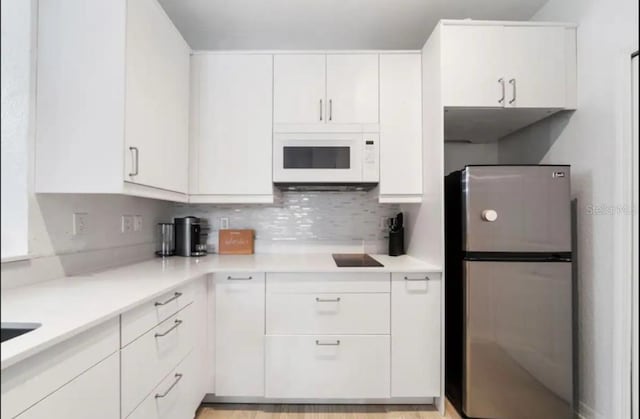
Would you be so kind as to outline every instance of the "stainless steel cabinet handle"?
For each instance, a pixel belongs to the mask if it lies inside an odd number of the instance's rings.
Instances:
[[[163,302],[155,302],[154,305],[157,306],[162,306],[167,304],[175,300],[181,296],[182,296],[182,293],[178,292],[175,292],[173,296],[167,300]]]
[[[182,378],[184,374],[178,373],[176,373],[174,377],[176,378],[175,380],[169,388],[163,393],[162,394],[158,393],[155,396],[156,399],[166,397],[169,393],[178,383]]]
[[[320,340],[316,340],[315,343],[319,346],[339,346],[340,344],[340,340],[336,340],[333,342],[321,342]]]
[[[319,104],[320,112],[320,116],[319,120],[322,121],[323,119],[323,101],[321,98],[319,102],[320,106]]]
[[[330,99],[329,102],[329,121],[332,121],[332,99]]]
[[[139,149],[136,147],[131,146],[133,147],[129,147],[129,149],[132,153],[133,162],[134,170],[128,174],[130,175],[128,176],[134,176],[138,175],[139,171]]]
[[[407,281],[427,281],[431,279],[427,276],[426,276],[422,278],[411,278],[406,276],[403,278]]]
[[[497,81],[501,84],[501,97],[498,101],[498,103],[504,103],[505,97],[505,82],[503,78],[501,78]]]
[[[516,100],[516,79],[510,79],[509,82],[512,86],[512,90],[513,94],[512,99],[508,102],[511,104],[513,104]]]
[[[251,280],[253,279],[252,276],[244,277],[235,277],[229,276],[228,275],[227,280]]]
[[[339,297],[331,299],[324,299],[317,297],[316,298],[316,302],[340,302],[341,300],[341,298]]]
[[[183,321],[181,320],[176,319],[173,326],[164,332],[162,333],[155,333],[154,336],[155,338],[162,337],[166,336],[168,334],[172,331],[176,329],[179,325],[183,323]]]

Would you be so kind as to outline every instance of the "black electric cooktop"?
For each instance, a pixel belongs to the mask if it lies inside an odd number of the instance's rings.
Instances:
[[[367,254],[332,254],[333,259],[338,267],[382,267],[385,266]]]

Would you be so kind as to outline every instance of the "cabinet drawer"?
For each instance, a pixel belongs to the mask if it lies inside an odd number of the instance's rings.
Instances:
[[[121,318],[121,347],[125,346],[138,337],[151,329],[192,302],[194,297],[194,285],[191,284],[179,289],[169,292],[123,314]]]
[[[266,336],[266,397],[279,398],[388,398],[390,394],[390,336],[366,336],[325,335],[321,336]]]
[[[390,292],[390,274],[386,273],[272,273],[267,274],[267,293],[367,293]]]
[[[8,418],[14,417],[19,413],[46,397],[90,368],[111,355],[118,352],[118,317],[106,322],[7,368],[2,371],[1,418]]]
[[[358,294],[354,293],[334,294],[267,294],[266,334],[388,334],[390,330],[390,293],[380,293]]]
[[[121,350],[122,370],[122,413],[125,418],[165,376],[192,350],[195,341],[194,330],[194,319],[192,313],[192,305],[189,305],[154,328]]]
[[[120,419],[118,406],[119,398],[119,355],[115,353],[110,356],[71,381],[58,390],[18,416],[19,419],[63,418],[68,419],[83,419],[89,417],[97,419]]]
[[[188,419],[194,417],[197,406],[193,404],[193,397],[192,393],[197,383],[195,359],[192,351],[183,361],[164,378],[150,393],[127,419]]]

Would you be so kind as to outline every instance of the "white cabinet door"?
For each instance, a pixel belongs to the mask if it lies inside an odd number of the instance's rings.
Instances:
[[[265,273],[235,273],[218,273],[214,275],[215,293],[215,389],[217,396],[247,396],[260,397],[264,396],[264,344],[265,322]]]
[[[119,360],[119,353],[115,353],[91,368],[21,414],[16,417],[22,419],[58,418],[71,419],[84,419],[88,417],[99,419],[119,419],[120,415]]]
[[[380,54],[380,202],[420,202],[422,194],[422,139],[421,54]]]
[[[390,348],[388,335],[308,335],[267,335],[266,364],[266,397],[275,398],[356,399],[365,398],[389,398]]]
[[[441,289],[440,274],[392,273],[392,295],[391,378],[391,397],[439,397],[441,393]]]
[[[502,73],[507,82],[505,106],[523,108],[564,108],[566,104],[566,75],[565,28],[558,26],[541,27],[537,26],[507,26],[503,28],[504,60],[504,69]]]
[[[192,136],[196,152],[191,156],[191,163],[197,167],[191,190],[191,194],[241,196],[272,195],[272,106],[273,60],[271,55],[235,55],[206,54],[193,56],[194,75],[199,78],[192,94],[199,96]]]
[[[504,71],[505,47],[504,28],[499,26],[445,25],[442,31],[442,55],[443,103],[445,107],[504,107],[504,101],[502,95],[502,82],[506,83]]]
[[[179,192],[186,192],[187,186],[189,56],[191,51],[156,0],[129,0],[127,4],[126,81],[125,130],[125,152],[124,179],[131,182]]]
[[[194,417],[197,408],[192,401],[192,397],[197,382],[199,370],[199,366],[196,358],[192,352],[183,359],[178,366],[163,378],[160,382],[135,409],[126,419],[189,419]]]
[[[274,124],[320,124],[326,122],[326,92],[325,88],[326,82],[325,76],[326,58],[325,54],[293,54],[289,55],[274,55]]]
[[[353,123],[357,124],[378,123],[378,54],[328,54],[327,59],[327,123]]]

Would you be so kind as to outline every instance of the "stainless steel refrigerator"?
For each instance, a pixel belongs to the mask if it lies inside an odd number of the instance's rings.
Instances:
[[[445,180],[445,363],[446,394],[460,412],[472,418],[510,419],[573,418],[572,316],[573,312],[570,177],[570,166],[511,166],[468,166],[447,176]]]

